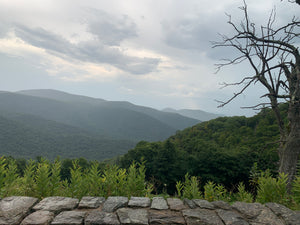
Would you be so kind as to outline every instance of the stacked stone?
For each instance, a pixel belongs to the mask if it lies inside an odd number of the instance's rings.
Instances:
[[[293,211],[280,204],[272,203],[268,203],[264,205],[257,203],[249,203],[237,202],[232,205],[222,201],[209,202],[205,200],[198,199],[181,201],[180,199],[172,198],[165,199],[161,197],[155,197],[151,200],[145,197],[131,197],[130,200],[126,197],[109,197],[106,199],[102,197],[83,197],[80,201],[74,198],[60,197],[49,197],[39,201],[36,198],[15,196],[2,199],[0,203],[0,225],[84,225],[95,225],[106,224],[117,225],[122,224],[131,225],[180,224],[192,225],[196,224],[209,225],[246,225],[250,224],[291,225],[300,225],[300,212]]]

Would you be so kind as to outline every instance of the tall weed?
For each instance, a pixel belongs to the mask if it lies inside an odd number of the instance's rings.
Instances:
[[[274,202],[284,204],[286,204],[288,198],[287,189],[287,182],[288,176],[281,172],[277,178],[273,178],[268,170],[267,171],[262,173],[258,180],[258,186],[256,200],[257,201],[261,203]]]
[[[253,202],[254,197],[253,196],[252,194],[246,191],[245,186],[242,182],[240,184],[239,182],[238,188],[238,192],[234,195],[236,196],[234,196],[237,201],[245,202],[249,203]]]
[[[202,197],[202,194],[199,187],[199,182],[196,176],[190,176],[188,173],[185,175],[185,179],[184,183],[178,182],[176,184],[177,193],[179,197],[190,199],[198,199]]]

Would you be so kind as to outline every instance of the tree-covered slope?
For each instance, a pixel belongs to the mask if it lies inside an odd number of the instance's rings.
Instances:
[[[43,119],[36,116],[18,114],[2,115],[0,117],[0,155],[12,156],[18,158],[35,158],[38,156],[42,156],[49,159],[53,159],[58,156],[65,158],[69,158],[84,157],[91,160],[97,160],[101,161],[125,153],[134,146],[134,142],[123,140],[114,140],[94,135],[78,128],[48,120]]]
[[[273,113],[269,110],[264,110],[257,115],[251,118],[241,117],[223,117],[198,124],[194,126],[178,132],[163,142],[139,142],[135,148],[131,150],[120,159],[121,166],[126,167],[133,161],[137,161],[146,160],[147,176],[157,182],[158,187],[163,188],[165,183],[168,190],[174,191],[175,187],[175,181],[182,179],[187,172],[191,175],[198,176],[203,184],[210,180],[231,187],[241,181],[247,182],[249,179],[249,174],[252,166],[256,161],[260,169],[265,169],[269,168],[276,172],[278,158],[276,150],[279,131]],[[286,106],[282,104],[281,109],[284,115],[286,111]]]

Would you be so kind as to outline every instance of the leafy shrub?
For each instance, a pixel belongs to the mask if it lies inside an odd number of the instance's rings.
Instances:
[[[284,204],[286,203],[288,195],[287,194],[287,180],[288,178],[286,174],[282,173],[279,174],[278,178],[273,178],[268,170],[265,172],[261,173],[261,175],[258,180],[258,186],[256,200],[261,203],[274,202]]]
[[[245,186],[242,182],[240,183],[239,183],[238,187],[238,191],[235,195],[236,200],[239,201],[250,203],[253,202],[253,195],[250,193],[246,191]]]
[[[210,181],[204,186],[204,196],[205,200],[210,201],[225,200],[229,200],[229,195],[227,191],[224,186],[219,184],[217,186],[214,182]]]
[[[181,197],[190,199],[194,199],[201,198],[202,196],[201,192],[199,189],[199,182],[196,176],[189,176],[188,172],[185,176],[185,180],[183,184],[181,181],[180,181],[176,183],[176,187],[178,196]]]
[[[296,176],[296,177],[293,183],[292,188],[293,198],[297,204],[300,204],[300,176]]]
[[[79,160],[72,160],[72,167],[70,170],[70,178],[62,180],[61,175],[61,162],[58,158],[52,163],[42,158],[40,158],[38,162],[32,160],[28,161],[22,176],[18,175],[16,161],[14,160],[8,160],[5,158],[0,158],[0,195],[3,197],[14,195],[21,195],[37,197],[41,199],[50,196],[66,196],[80,198],[86,195],[97,196],[105,196],[105,197],[113,195],[133,196],[149,196],[153,189],[153,187],[145,181],[145,172],[146,172],[144,163],[138,164],[133,163],[128,170],[120,168],[117,166],[108,166],[101,171],[100,169],[100,164],[96,162],[91,163],[90,167],[84,170],[82,168],[79,163]]]

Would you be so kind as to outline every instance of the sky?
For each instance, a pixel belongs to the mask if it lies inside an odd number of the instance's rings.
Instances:
[[[246,64],[227,67],[216,73],[216,65],[220,60],[235,55],[231,49],[212,48],[211,41],[220,41],[220,34],[230,35],[233,29],[227,24],[229,14],[238,24],[242,17],[242,11],[238,8],[244,4],[241,0],[107,0],[4,0],[0,0],[0,91],[15,91],[31,89],[55,89],[71,93],[116,101],[127,101],[140,105],[161,109],[168,107],[176,109],[200,109],[205,111],[227,115],[243,115],[250,116],[258,112],[247,109],[243,109],[239,107],[256,105],[265,91],[259,84],[252,87],[230,104],[222,108],[218,108],[219,103],[215,100],[225,101],[238,91],[237,87],[222,88],[222,83],[238,82],[244,76],[251,75],[251,70]],[[287,1],[273,0],[248,0],[249,15],[258,24],[265,24],[272,9],[276,8],[277,24],[285,24],[295,15],[300,15],[300,7]]]

